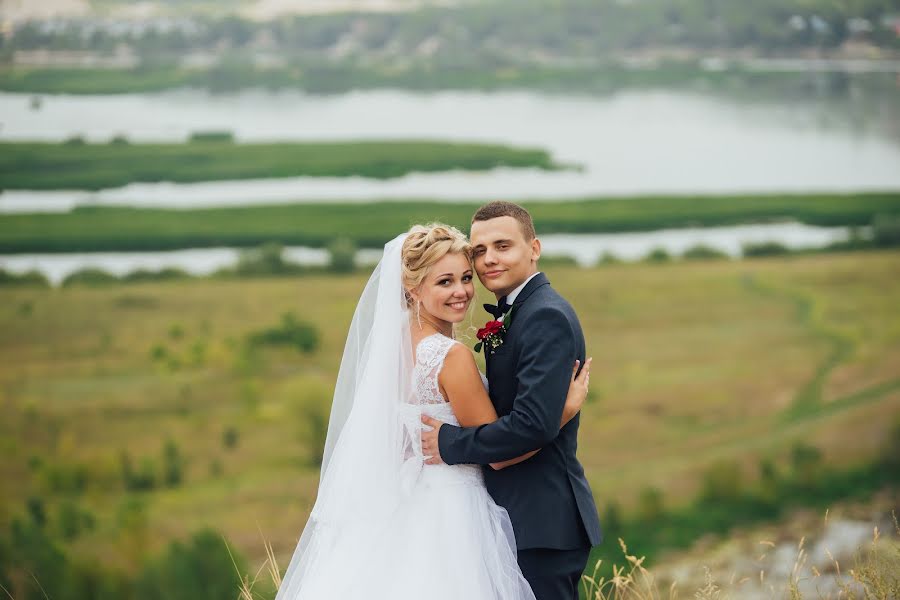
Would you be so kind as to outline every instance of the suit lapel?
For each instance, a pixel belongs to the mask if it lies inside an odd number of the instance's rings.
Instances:
[[[544,285],[549,285],[549,280],[543,272],[540,272],[531,279],[517,296],[512,306],[515,307],[525,302],[531,294],[540,287]]]
[[[523,303],[539,288],[550,283],[545,274],[542,272],[534,276],[519,293],[514,301],[512,306],[514,311],[518,311]],[[491,364],[491,354],[486,351],[485,354],[486,369],[489,382],[492,375],[501,376],[494,373]],[[509,323],[511,328],[516,318],[513,314],[513,323]]]

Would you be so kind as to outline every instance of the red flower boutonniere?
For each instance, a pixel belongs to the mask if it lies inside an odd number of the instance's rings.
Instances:
[[[488,321],[483,328],[478,329],[476,336],[479,342],[474,345],[475,352],[480,352],[482,348],[489,349],[492,355],[503,343],[503,339],[511,323],[512,311],[511,309],[505,316],[503,321],[495,320]]]

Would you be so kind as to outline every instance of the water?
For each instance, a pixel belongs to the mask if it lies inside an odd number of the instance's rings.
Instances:
[[[574,258],[581,266],[593,265],[605,253],[611,253],[624,260],[638,260],[656,248],[662,248],[674,255],[679,255],[692,246],[702,244],[718,249],[733,257],[741,256],[741,244],[774,241],[794,249],[821,247],[836,241],[846,240],[850,233],[848,228],[823,228],[794,223],[702,228],[670,229],[639,233],[589,234],[553,234],[540,236],[544,256],[565,256]],[[158,270],[167,267],[176,267],[196,275],[206,275],[225,267],[234,266],[240,251],[233,248],[206,248],[173,251],[143,252],[0,255],[0,268],[16,273],[37,270],[45,274],[54,285],[58,285],[68,274],[87,267],[99,268],[117,275],[123,275],[138,269]],[[329,258],[327,250],[302,247],[286,247],[284,254],[286,260],[307,265],[326,265]],[[381,251],[368,249],[358,252],[357,263],[367,265],[374,264],[380,257]]]
[[[275,92],[251,91],[216,96],[200,90],[179,90],[160,93],[98,96],[45,96],[42,109],[30,109],[30,94],[0,93],[0,140],[59,140],[78,135],[100,142],[122,134],[135,141],[180,141],[199,130],[231,130],[239,142],[290,140],[426,139],[486,142],[547,149],[558,162],[583,166],[581,171],[546,172],[530,169],[501,169],[479,173],[459,172],[415,174],[387,181],[359,178],[298,178],[188,184],[136,184],[94,193],[75,191],[34,192],[8,191],[0,194],[0,212],[65,211],[78,204],[124,204],[142,206],[192,207],[282,202],[343,200],[364,201],[387,198],[494,199],[555,199],[601,195],[900,190],[900,129],[896,110],[865,110],[852,102],[836,106],[813,99],[748,102],[739,98],[670,91],[630,91],[608,96],[530,92],[451,92],[429,93],[388,90],[352,92],[331,96],[314,96],[295,91]]]

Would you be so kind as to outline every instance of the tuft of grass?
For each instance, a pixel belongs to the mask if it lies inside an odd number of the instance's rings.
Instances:
[[[838,597],[850,600],[893,600],[900,597],[900,526],[895,513],[891,513],[897,537],[885,542],[876,526],[870,547],[859,551],[853,568],[847,572],[849,579],[843,577],[838,561],[831,557],[834,567],[833,578],[840,592]],[[586,600],[678,600],[679,584],[674,580],[667,585],[645,565],[647,557],[631,555],[623,538],[618,541],[625,561],[622,567],[614,563],[611,576],[600,575],[603,570],[602,560],[598,560],[591,571],[584,574],[581,579],[580,597]],[[799,584],[801,580],[810,577],[815,580],[829,578],[815,567],[807,568],[808,553],[805,548],[807,538],[803,535],[798,544],[798,553],[784,591],[779,591],[770,583],[767,588],[767,575],[763,569],[759,574],[759,586],[773,598],[788,597],[792,600],[815,598],[823,600],[833,597],[817,585],[816,596],[804,595]],[[728,582],[718,581],[709,567],[704,565],[704,581],[690,594],[697,600],[721,600],[740,596],[753,582],[748,576],[738,579],[734,573]],[[263,539],[266,558],[252,578],[245,574],[240,574],[242,582],[239,591],[240,600],[257,600],[253,590],[262,572],[267,572],[277,591],[283,581],[270,543]],[[774,546],[773,542],[763,541],[763,545]],[[379,590],[372,590],[374,598]]]
[[[803,536],[798,543],[795,561],[783,590],[777,589],[764,569],[759,571],[757,596],[764,594],[774,598],[788,598],[795,600],[814,598],[823,600],[834,597],[824,584],[830,576],[839,592],[837,597],[849,600],[892,600],[900,597],[900,525],[895,512],[891,512],[896,536],[886,540],[877,527],[873,528],[872,541],[868,547],[857,549],[853,567],[843,574],[839,563],[826,548],[834,569],[829,573],[824,573],[814,566],[808,566],[809,553],[806,548],[807,537]],[[675,579],[666,588],[652,571],[644,566],[646,559],[629,554],[625,542],[619,537],[619,544],[625,559],[624,566],[613,565],[611,577],[601,576],[602,560],[596,562],[592,572],[582,575],[581,597],[588,600],[677,600],[679,587]],[[698,600],[714,600],[743,597],[754,582],[748,577],[737,579],[734,573],[728,582],[717,581],[710,567],[704,566],[704,582],[691,595]],[[815,583],[816,595],[804,594],[800,584],[808,579]],[[774,547],[771,541],[761,541],[762,545]]]

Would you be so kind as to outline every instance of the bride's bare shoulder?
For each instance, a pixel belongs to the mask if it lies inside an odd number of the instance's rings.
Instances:
[[[474,426],[493,422],[497,417],[486,391],[472,351],[464,345],[457,343],[448,352],[443,368],[439,376],[439,382],[442,392],[451,404],[458,421],[464,427]]]
[[[480,381],[480,377],[473,353],[468,347],[461,343],[454,343],[448,351],[440,374],[441,378],[457,378],[472,375]]]

